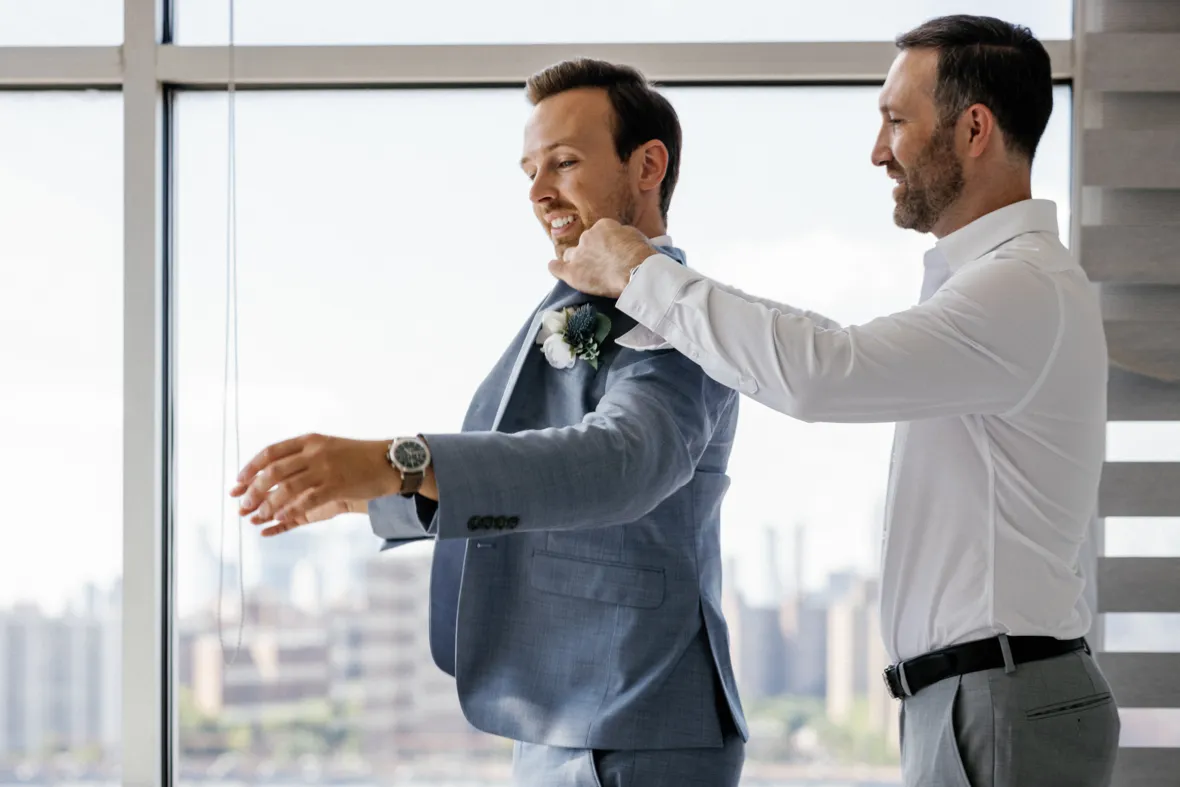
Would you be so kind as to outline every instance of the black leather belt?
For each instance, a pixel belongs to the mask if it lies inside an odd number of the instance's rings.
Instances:
[[[962,644],[931,652],[889,667],[884,672],[884,678],[892,698],[899,699],[915,695],[924,688],[945,679],[975,672],[1005,667],[1005,659],[1000,636]],[[1046,659],[1081,650],[1091,653],[1085,639],[1061,640],[1050,637],[1024,636],[1007,638],[1013,663],[1018,664]]]

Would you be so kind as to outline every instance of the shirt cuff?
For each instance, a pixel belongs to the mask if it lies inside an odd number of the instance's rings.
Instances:
[[[411,539],[423,539],[433,535],[434,529],[433,515],[430,521],[423,518],[426,511],[416,499],[403,497],[399,493],[371,500],[368,505],[368,512],[372,529],[375,535],[387,540],[397,541]]]
[[[700,276],[667,255],[657,254],[649,257],[638,267],[617,301],[616,308],[653,332],[660,334],[660,326],[684,286]]]

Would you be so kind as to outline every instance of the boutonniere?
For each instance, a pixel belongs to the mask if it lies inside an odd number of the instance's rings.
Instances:
[[[578,307],[569,307],[559,310],[546,311],[542,314],[541,327],[535,342],[541,346],[547,360],[554,368],[567,369],[573,367],[579,357],[597,369],[602,342],[606,339],[611,327],[611,321],[606,315],[599,313],[593,304],[588,303]]]

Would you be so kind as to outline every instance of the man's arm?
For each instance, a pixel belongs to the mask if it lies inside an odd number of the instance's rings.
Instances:
[[[618,307],[698,363],[711,377],[781,412],[805,421],[884,422],[976,413],[1003,413],[1017,408],[1030,397],[1057,348],[1063,325],[1060,292],[1054,279],[1018,259],[1002,257],[961,271],[932,298],[909,310],[841,330],[826,329],[801,313],[741,295],[691,270],[652,257],[639,268],[619,299]]]
[[[767,298],[746,293],[738,288],[718,281],[712,281],[713,285],[720,290],[728,293],[748,302],[760,304],[770,309],[808,319],[818,328],[826,330],[838,330],[842,327],[839,322],[818,313],[803,309]],[[676,264],[675,261],[662,255],[656,255],[652,260],[656,266],[667,264],[661,261],[656,261],[658,257]]]
[[[736,394],[713,381],[680,354],[672,352],[642,353],[624,349],[610,367],[606,393],[595,410],[576,425],[506,434],[492,431],[423,436],[430,447],[439,507],[425,532],[440,538],[475,538],[532,530],[564,530],[624,524],[641,518],[691,479],[719,421],[733,404]],[[375,533],[393,541],[424,536],[415,501],[392,496],[373,501],[368,508]]]

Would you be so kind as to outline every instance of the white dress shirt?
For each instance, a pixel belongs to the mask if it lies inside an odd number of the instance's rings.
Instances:
[[[995,211],[939,241],[928,255],[921,303],[905,311],[845,329],[818,315],[740,293],[658,254],[644,261],[619,299],[618,308],[645,326],[620,338],[623,346],[650,346],[654,334],[691,358],[714,379],[790,416],[809,422],[896,422],[882,549],[881,627],[887,651],[896,662],[942,647],[1001,634],[1075,638],[1088,632],[1091,621],[1081,557],[1096,510],[1098,482],[1105,454],[1107,351],[1097,295],[1083,271],[1059,241],[1054,203],[1031,199]]]

